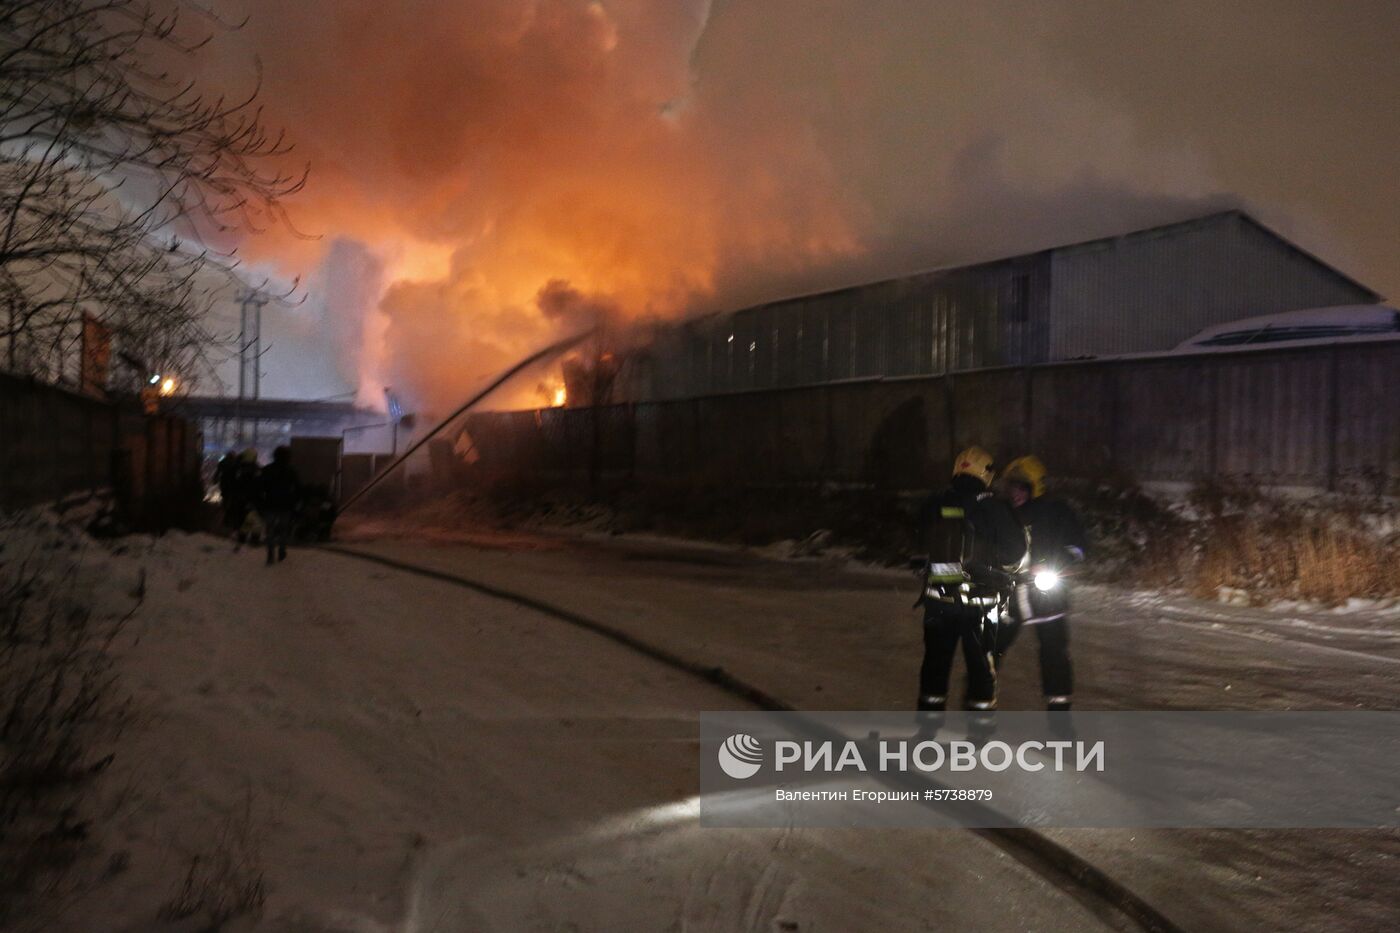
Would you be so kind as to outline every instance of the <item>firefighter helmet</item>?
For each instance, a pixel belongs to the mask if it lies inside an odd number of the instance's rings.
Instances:
[[[1043,463],[1036,457],[1032,455],[1027,455],[1012,461],[1005,469],[1002,474],[1002,481],[1020,483],[1030,488],[1032,498],[1041,497],[1045,492],[1045,479],[1047,471]]]
[[[973,446],[964,450],[954,459],[953,476],[969,475],[990,486],[994,478],[992,465],[993,461],[991,454],[979,447]]]

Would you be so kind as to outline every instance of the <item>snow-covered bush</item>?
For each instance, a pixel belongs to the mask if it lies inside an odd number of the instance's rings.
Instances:
[[[63,885],[68,867],[80,856],[90,828],[87,805],[97,779],[111,760],[110,745],[124,718],[124,702],[116,689],[109,646],[141,594],[131,594],[122,610],[96,606],[78,580],[74,553],[87,545],[83,533],[43,515],[29,514],[0,520],[0,927],[22,919],[42,925],[42,919],[33,915],[34,899]]]

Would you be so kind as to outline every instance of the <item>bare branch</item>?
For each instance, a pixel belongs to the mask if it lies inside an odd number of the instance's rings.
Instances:
[[[201,232],[258,231],[276,224],[301,237],[287,216],[284,200],[304,187],[307,170],[285,168],[292,148],[283,133],[268,129],[257,101],[261,75],[246,96],[206,96],[195,82],[176,77],[183,63],[212,38],[185,28],[182,6],[214,29],[239,28],[184,0],[0,0],[0,336],[7,344],[6,366],[23,370],[46,349],[58,355],[80,330],[72,325],[88,314],[109,325],[129,355],[166,368],[211,368],[222,341],[202,323],[211,306],[231,287],[245,288],[233,253],[221,254],[202,244]],[[290,301],[290,291],[271,295],[272,300]]]

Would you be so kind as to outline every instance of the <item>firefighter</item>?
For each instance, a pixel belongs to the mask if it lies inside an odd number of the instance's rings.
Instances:
[[[297,474],[291,464],[291,449],[283,444],[274,450],[272,462],[263,468],[260,473],[258,507],[265,526],[266,542],[266,565],[271,565],[286,559],[288,542],[292,532],[296,515],[302,504],[302,488]]]
[[[954,655],[960,643],[967,668],[966,710],[994,711],[996,703],[995,661],[995,620],[1012,584],[1010,573],[1025,560],[1026,537],[1007,504],[992,494],[993,457],[980,447],[970,447],[955,458],[951,486],[926,500],[919,514],[919,536],[927,545],[926,577],[921,603],[924,609],[924,655],[920,673],[918,710],[939,712],[946,709],[949,677]]]
[[[238,466],[238,453],[230,448],[218,461],[214,474],[214,482],[219,490],[224,514],[225,528],[236,529],[242,524],[242,515],[238,510],[236,501],[235,485]]]
[[[1017,518],[1029,534],[1031,571],[1018,583],[1011,607],[1011,624],[1004,628],[999,653],[1005,652],[1022,626],[1033,626],[1038,636],[1041,682],[1048,711],[1070,711],[1073,692],[1073,673],[1069,650],[1069,621],[1070,599],[1067,571],[1086,557],[1086,536],[1081,522],[1069,504],[1045,493],[1046,467],[1035,456],[1024,456],[1010,463],[1002,473],[1002,482]]]
[[[227,523],[234,528],[236,538],[240,544],[248,542],[260,534],[260,524],[254,508],[258,494],[258,481],[259,471],[257,451],[253,448],[247,448],[239,454],[236,460],[227,470],[228,488],[225,492]]]

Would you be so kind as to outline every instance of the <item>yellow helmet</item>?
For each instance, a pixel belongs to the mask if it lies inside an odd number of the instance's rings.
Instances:
[[[969,475],[990,486],[994,478],[992,467],[993,459],[990,453],[979,447],[973,445],[962,452],[954,459],[953,476],[964,475]]]
[[[1021,483],[1031,488],[1032,498],[1041,497],[1045,492],[1045,479],[1047,471],[1043,463],[1036,457],[1028,454],[1013,461],[1002,472],[1002,480]]]

